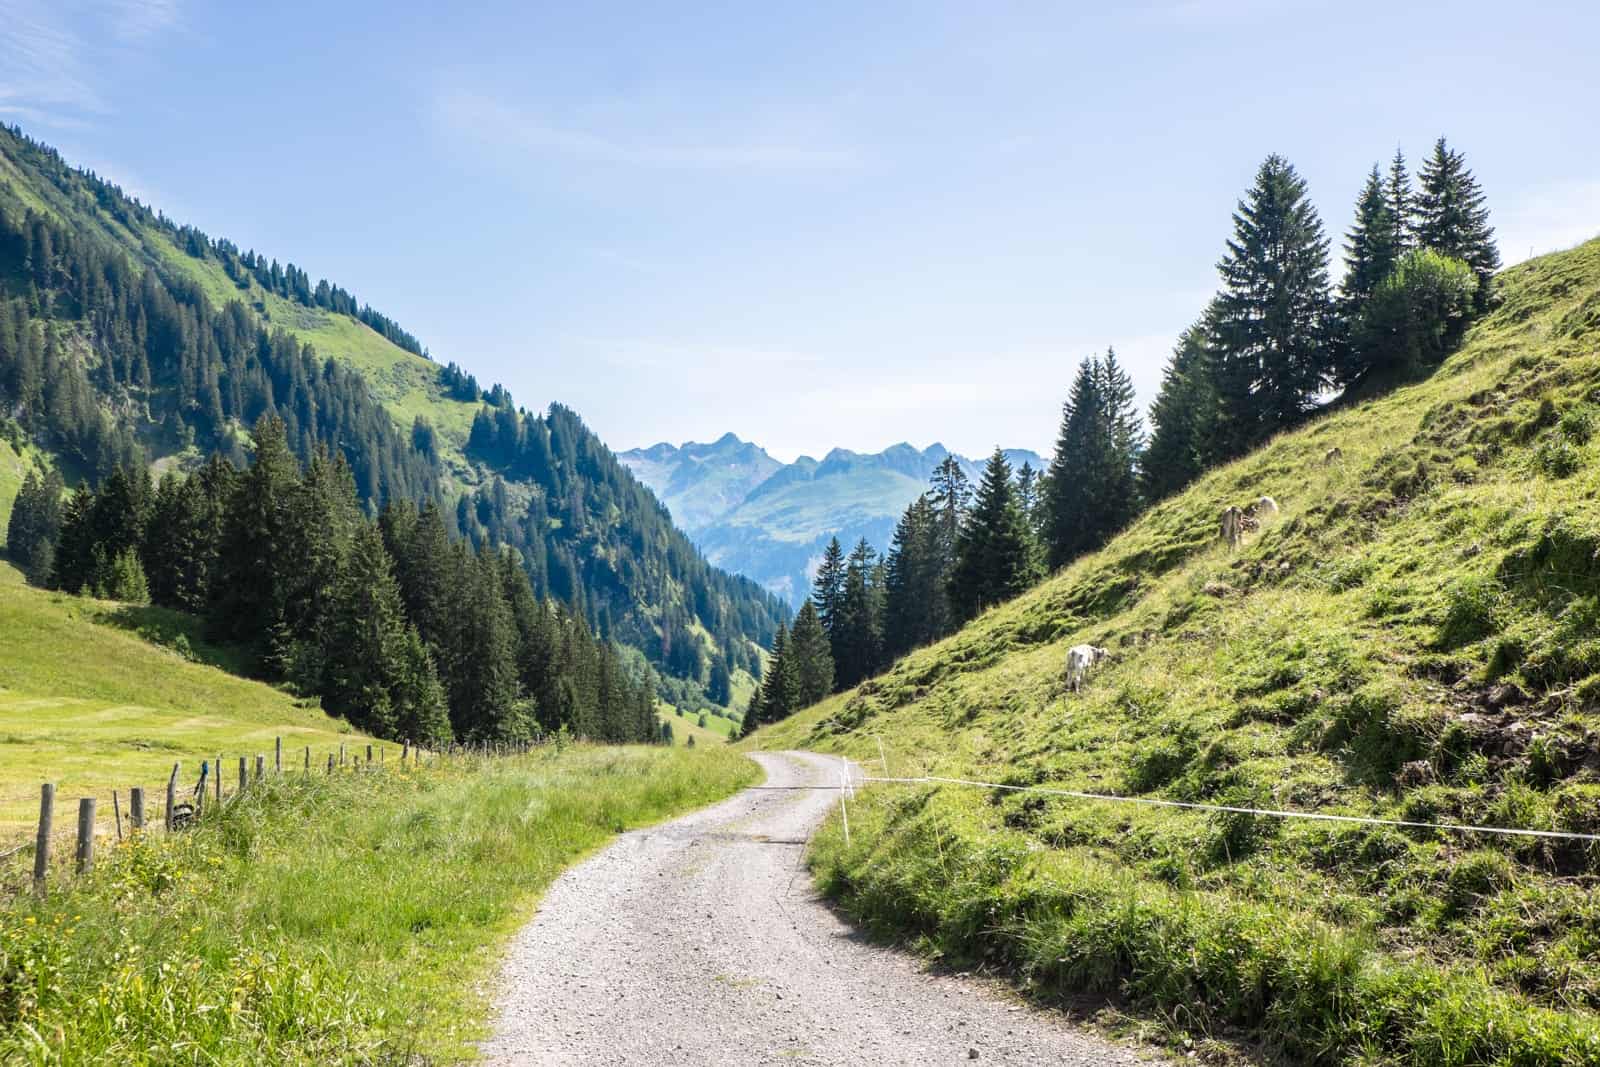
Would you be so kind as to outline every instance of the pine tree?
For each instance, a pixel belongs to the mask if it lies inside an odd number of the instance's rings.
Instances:
[[[1218,267],[1224,286],[1216,301],[1216,357],[1226,455],[1239,454],[1272,435],[1298,423],[1331,379],[1329,339],[1331,311],[1327,271],[1329,244],[1303,181],[1287,161],[1273,154],[1259,167],[1254,184],[1234,214],[1234,234]]]
[[[747,734],[759,726],[785,718],[798,708],[800,683],[796,664],[789,652],[790,642],[786,625],[780,623],[774,639],[773,646],[763,678],[758,704],[753,702],[752,710],[747,712],[743,732]]]
[[[1494,273],[1499,269],[1500,259],[1483,193],[1461,154],[1449,148],[1443,136],[1436,141],[1433,154],[1424,164],[1419,174],[1416,235],[1418,244],[1467,263],[1479,278],[1479,307],[1486,305]]]
[[[1393,218],[1379,169],[1375,163],[1357,200],[1354,222],[1344,244],[1346,272],[1340,287],[1340,311],[1348,319],[1353,317],[1378,286],[1392,271],[1402,251],[1397,235],[1403,231]]]
[[[874,673],[881,666],[883,625],[882,610],[881,568],[877,566],[876,552],[863,538],[849,556],[839,614],[832,637],[836,680],[840,688],[850,688]]]
[[[885,566],[884,649],[886,656],[891,659],[938,639],[951,631],[951,620],[946,585],[948,567],[942,554],[937,516],[930,495],[924,494],[911,503],[897,524]]]
[[[1384,198],[1392,230],[1390,242],[1396,258],[1414,246],[1415,204],[1411,182],[1403,152],[1397,147],[1385,181]]]
[[[1045,546],[1049,567],[1058,568],[1098,546],[1138,514],[1138,463],[1143,439],[1131,382],[1109,350],[1104,360],[1092,357],[1081,362],[1066,404],[1048,479],[1045,522]]]
[[[1185,487],[1207,469],[1216,459],[1217,398],[1206,326],[1203,321],[1188,328],[1180,338],[1164,372],[1161,386],[1151,409],[1152,432],[1148,446],[1140,458],[1140,483],[1143,499],[1154,504]]]
[[[63,483],[60,475],[53,467],[42,478],[30,469],[14,502],[7,532],[7,552],[32,583],[47,584],[54,568],[55,551],[63,520]]]
[[[814,579],[812,599],[815,603],[821,624],[829,637],[831,652],[836,662],[840,654],[842,636],[839,632],[838,626],[844,590],[845,572],[844,554],[837,537],[832,537],[826,547]]]
[[[1026,589],[1037,576],[1033,566],[1034,554],[1030,537],[1013,485],[1011,467],[1002,450],[997,447],[987,464],[958,544],[957,561],[950,579],[949,597],[958,621],[966,622],[988,607],[1006,601]]]
[[[796,674],[798,707],[810,706],[826,697],[832,690],[834,678],[834,666],[829,638],[821,623],[819,615],[813,602],[808,598],[797,614],[788,643],[788,654],[793,658]]]
[[[291,555],[291,505],[298,481],[298,465],[287,445],[283,421],[264,417],[256,423],[253,435],[256,447],[254,464],[237,480],[228,508],[222,539],[218,580],[212,585],[213,600],[209,618],[213,630],[222,637],[267,649],[269,636],[285,625],[291,581],[300,563]]]
[[[956,547],[971,499],[972,492],[970,484],[958,461],[952,455],[944,458],[936,468],[931,479],[931,493],[941,554],[945,562],[946,570],[941,576],[941,581],[948,581],[948,569],[954,566]]]

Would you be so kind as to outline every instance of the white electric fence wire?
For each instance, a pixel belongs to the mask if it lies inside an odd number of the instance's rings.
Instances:
[[[1592,842],[1600,842],[1600,834],[1530,829],[1481,826],[1392,819],[1314,812],[1177,801],[1157,798],[1119,796],[1037,786],[1024,786],[936,776],[908,777],[880,777],[864,776],[860,781],[896,784],[946,784],[1050,795],[1086,800],[1192,810],[1216,813],[1235,813],[1283,819],[1299,819],[1403,828],[1407,828]]]

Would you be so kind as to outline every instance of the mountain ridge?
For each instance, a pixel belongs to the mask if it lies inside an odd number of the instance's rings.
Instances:
[[[454,363],[442,366],[426,356],[415,338],[342,288],[171,220],[8,125],[0,139],[0,305],[21,328],[0,321],[0,416],[54,455],[70,481],[103,479],[117,464],[153,461],[154,472],[193,470],[214,449],[242,464],[251,446],[248,428],[264,414],[287,422],[291,446],[303,462],[320,446],[343,455],[355,471],[360,496],[374,510],[390,499],[435,500],[458,534],[480,544],[493,541],[518,551],[538,593],[573,603],[595,629],[637,650],[662,676],[663,697],[703,705],[713,662],[721,659],[733,673],[754,671],[785,609],[757,585],[708,565],[655,499],[572,411],[553,403],[544,415],[526,416],[501,386],[483,389]],[[537,437],[544,459],[535,471],[512,471],[473,437],[486,417],[502,432],[490,443],[517,452]]]
[[[753,579],[797,607],[809,591],[810,574],[828,540],[835,536],[850,545],[864,538],[880,552],[886,551],[898,516],[926,487],[934,468],[952,454],[972,482],[978,481],[980,464],[936,442],[922,449],[902,441],[872,454],[834,446],[819,460],[805,453],[782,465],[758,445],[729,432],[708,445],[691,441],[675,446],[666,442],[618,453],[616,458],[653,490],[712,563]],[[1025,462],[1042,471],[1044,459],[1029,450],[1004,450],[1015,468]],[[739,456],[764,456],[765,476]]]

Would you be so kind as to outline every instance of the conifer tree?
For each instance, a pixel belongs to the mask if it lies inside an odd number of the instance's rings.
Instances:
[[[1385,179],[1384,196],[1392,228],[1391,245],[1397,257],[1414,246],[1415,204],[1411,181],[1403,153],[1398,146]]]
[[[815,603],[822,626],[831,635],[833,631],[843,593],[845,570],[843,549],[836,537],[832,537],[826,547],[814,579],[812,599]]]
[[[877,564],[876,552],[863,537],[847,559],[844,590],[832,640],[836,681],[841,690],[853,686],[873,674],[881,664],[883,627],[881,578],[882,570]]]
[[[7,532],[7,551],[31,583],[48,584],[54,566],[55,550],[63,519],[63,482],[59,473],[52,467],[42,478],[30,468],[14,502]]]
[[[973,506],[963,526],[957,550],[957,560],[950,579],[949,598],[958,621],[964,622],[976,616],[984,609],[1014,597],[1028,587],[1036,577],[1032,541],[1013,486],[1011,466],[998,446],[986,465]]]
[[[787,652],[794,661],[797,686],[797,707],[806,707],[821,700],[831,692],[834,679],[834,666],[829,638],[822,625],[814,603],[808,598],[797,614],[793,629],[789,636]]]
[[[1234,213],[1234,234],[1218,267],[1224,285],[1215,303],[1215,353],[1225,455],[1234,455],[1299,422],[1331,379],[1329,336],[1331,310],[1327,270],[1329,245],[1303,180],[1286,160],[1273,154],[1260,166],[1253,185]]]
[[[1104,360],[1093,356],[1081,362],[1067,401],[1048,480],[1045,523],[1045,547],[1049,566],[1057,569],[1083,553],[1098,547],[1137,514],[1139,508],[1137,467],[1143,438],[1131,382],[1111,351]]]
[[[1381,282],[1391,273],[1403,249],[1397,237],[1403,231],[1393,218],[1379,169],[1375,163],[1357,200],[1355,218],[1344,245],[1346,272],[1340,287],[1340,310],[1347,320],[1355,315]]]
[[[894,658],[944,636],[950,630],[950,616],[946,586],[947,565],[942,555],[938,522],[931,496],[926,493],[912,502],[897,524],[885,565],[884,647],[886,658]]]
[[[300,563],[291,554],[290,508],[298,480],[298,465],[287,444],[284,424],[280,419],[263,416],[252,431],[256,448],[254,462],[236,483],[224,527],[218,579],[212,586],[213,600],[209,618],[213,631],[224,638],[254,644],[266,652],[267,638],[285,624],[291,580]]]
[[[1446,256],[1466,262],[1478,277],[1479,307],[1486,306],[1493,275],[1501,264],[1483,193],[1461,154],[1449,148],[1442,136],[1436,142],[1432,156],[1425,162],[1419,174],[1420,189],[1416,199],[1417,216],[1416,233],[1418,244]]]
[[[758,726],[777,721],[791,714],[798,707],[800,683],[796,664],[789,652],[790,643],[787,625],[780,623],[776,633],[760,691],[758,704],[753,703],[752,710],[747,712],[743,730],[747,735]]]
[[[1143,498],[1152,504],[1177,492],[1203,473],[1215,460],[1217,401],[1207,330],[1203,319],[1183,332],[1164,372],[1161,387],[1151,408],[1152,430],[1148,446],[1140,456],[1140,487]]]
[[[954,566],[956,547],[971,499],[971,485],[955,456],[946,456],[935,469],[931,479],[931,493],[940,551],[945,567],[940,581],[948,581],[949,568]]]

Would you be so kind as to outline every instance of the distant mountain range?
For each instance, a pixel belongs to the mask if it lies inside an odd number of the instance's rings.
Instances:
[[[675,520],[714,565],[752,578],[797,606],[807,596],[813,571],[828,540],[836,535],[847,549],[864,536],[880,552],[887,550],[898,516],[927,487],[932,471],[951,453],[939,443],[920,451],[904,442],[872,455],[834,448],[821,461],[805,456],[785,465],[757,445],[729,433],[711,443],[659,444],[618,454],[618,459],[669,508]],[[1014,468],[1026,462],[1042,470],[1042,457],[1028,450],[1007,450]],[[958,455],[956,459],[975,484],[981,472],[981,463]]]

